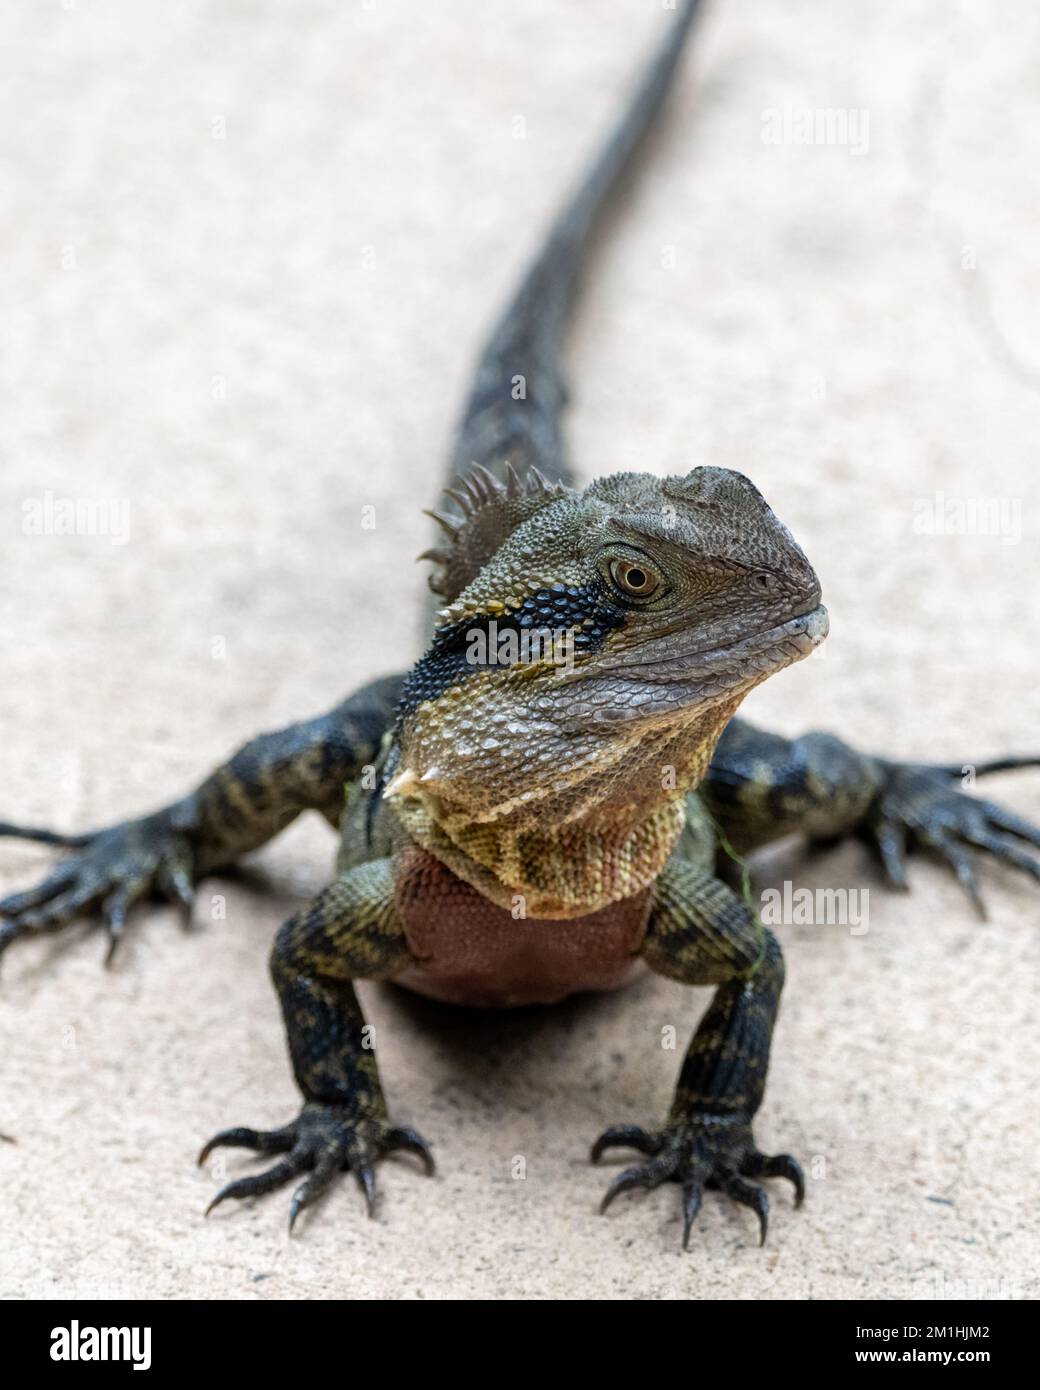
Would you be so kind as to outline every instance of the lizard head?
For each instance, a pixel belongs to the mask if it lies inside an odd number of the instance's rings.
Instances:
[[[629,805],[683,792],[703,777],[718,737],[744,695],[768,676],[806,655],[827,635],[818,579],[798,545],[749,480],[733,471],[701,466],[683,478],[624,473],[594,483],[581,494],[535,479],[502,487],[486,474],[476,474],[455,495],[465,514],[462,519],[440,517],[452,544],[432,554],[443,567],[436,587],[452,601],[441,612],[432,645],[406,681],[398,716],[397,749],[387,796],[419,797],[435,812],[483,822],[521,815],[555,824],[620,799]]]

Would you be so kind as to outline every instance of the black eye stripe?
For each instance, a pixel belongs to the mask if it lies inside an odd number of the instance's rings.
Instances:
[[[610,631],[624,625],[626,610],[613,600],[605,583],[597,581],[586,586],[569,586],[559,583],[526,596],[518,607],[494,616],[483,615],[438,629],[428,650],[406,678],[398,708],[398,722],[408,716],[423,702],[435,699],[446,690],[489,668],[469,661],[473,633],[480,631],[490,635],[492,621],[496,634],[579,629],[574,638],[574,647],[577,655],[596,651],[603,645]]]

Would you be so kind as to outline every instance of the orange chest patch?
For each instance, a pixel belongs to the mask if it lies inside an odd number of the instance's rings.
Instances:
[[[412,845],[398,855],[397,906],[414,962],[395,980],[435,999],[481,1007],[504,1007],[555,1002],[574,992],[614,989],[628,982],[640,969],[639,951],[646,931],[649,909],[649,889],[588,916],[561,920],[515,919],[511,912],[489,901],[424,849]]]

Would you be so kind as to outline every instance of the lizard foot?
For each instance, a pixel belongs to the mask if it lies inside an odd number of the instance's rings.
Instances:
[[[905,863],[907,846],[924,845],[951,868],[981,919],[987,915],[976,876],[975,857],[979,851],[1040,879],[1040,828],[997,803],[968,795],[956,786],[970,770],[976,777],[993,772],[1036,765],[1040,760],[1034,757],[1009,758],[973,765],[926,765],[907,763],[883,763],[886,783],[863,832],[878,850],[890,886],[904,891],[909,887]]]
[[[24,838],[47,844],[61,844],[73,851],[38,884],[0,899],[0,955],[19,938],[58,931],[81,915],[101,913],[108,937],[107,964],[111,962],[122,938],[129,910],[139,899],[152,895],[179,902],[189,918],[196,879],[193,848],[178,806],[83,836],[63,836],[54,832],[0,822],[0,835]]]
[[[218,1133],[205,1145],[198,1158],[200,1166],[217,1147],[248,1148],[262,1154],[284,1154],[280,1161],[263,1172],[228,1182],[206,1208],[206,1215],[226,1199],[259,1196],[282,1187],[305,1172],[309,1174],[293,1193],[289,1217],[290,1233],[300,1212],[324,1193],[340,1171],[352,1170],[364,1195],[369,1216],[373,1216],[375,1191],[374,1163],[382,1156],[398,1149],[418,1154],[429,1176],[434,1172],[434,1161],[426,1140],[414,1129],[390,1126],[385,1120],[348,1111],[344,1106],[308,1101],[295,1121],[275,1131],[259,1131],[247,1128],[233,1128]]]
[[[705,1189],[719,1189],[735,1201],[755,1210],[760,1224],[760,1245],[765,1243],[768,1223],[769,1201],[766,1191],[745,1178],[786,1177],[795,1187],[795,1206],[801,1206],[805,1192],[804,1175],[798,1162],[788,1154],[768,1156],[755,1147],[749,1122],[740,1117],[696,1114],[667,1124],[659,1131],[647,1131],[635,1125],[614,1126],[604,1131],[593,1146],[591,1156],[593,1163],[609,1148],[629,1147],[649,1156],[650,1162],[625,1169],[611,1182],[600,1206],[604,1213],[617,1194],[635,1187],[652,1190],[668,1179],[682,1184],[683,1218],[683,1248],[687,1250],[692,1225],[699,1210]]]

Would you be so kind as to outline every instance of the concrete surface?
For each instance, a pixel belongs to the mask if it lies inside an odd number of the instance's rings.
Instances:
[[[228,4],[13,0],[7,7],[0,114],[0,450],[0,814],[76,828],[147,809],[177,794],[251,733],[312,713],[412,654],[428,502],[476,342],[560,195],[612,114],[661,18],[656,0]],[[759,1139],[800,1154],[813,1175],[801,1214],[777,1184],[769,1246],[757,1249],[750,1214],[708,1197],[688,1256],[680,1254],[677,1189],[621,1201],[605,1220],[595,1210],[609,1172],[585,1165],[586,1144],[607,1123],[662,1115],[679,1058],[659,1045],[668,1024],[685,1037],[708,996],[649,979],[622,995],[509,1016],[459,1014],[381,987],[363,987],[394,1112],[435,1141],[442,1175],[429,1183],[403,1161],[384,1164],[376,1222],[345,1181],[290,1243],[284,1195],[200,1219],[219,1174],[192,1167],[199,1141],[227,1123],[278,1124],[297,1108],[265,961],[274,927],[329,873],[333,837],[309,819],[259,854],[253,881],[207,884],[190,938],[165,908],[139,918],[115,972],[101,971],[102,940],[82,927],[9,954],[0,997],[0,1121],[1,1291],[6,1296],[803,1298],[1037,1294],[1037,887],[995,868],[985,874],[992,919],[980,926],[944,870],[916,862],[911,898],[888,896],[858,845],[810,858],[788,846],[770,856],[759,881],[869,890],[869,928],[781,927],[790,970]],[[581,473],[723,464],[749,472],[791,526],[822,575],[834,632],[824,652],[757,691],[746,712],[787,732],[826,724],[866,748],[966,760],[1037,745],[1037,449],[1040,442],[1035,61],[1040,12],[1030,3],[720,3],[705,25],[653,161],[598,259],[573,343],[571,442]],[[936,495],[1004,504],[1005,535],[923,533]],[[57,534],[61,502],[115,503],[115,535]],[[0,845],[3,885],[25,885],[51,860],[43,849]],[[992,782],[1007,803],[1040,819],[1040,772]],[[804,111],[846,113],[821,144],[793,143]]]

